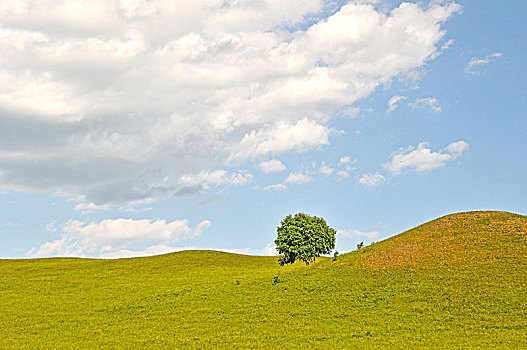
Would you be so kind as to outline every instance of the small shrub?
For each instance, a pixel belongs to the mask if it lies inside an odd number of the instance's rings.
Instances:
[[[273,285],[278,285],[276,284],[280,283],[279,275],[277,275],[273,277]]]
[[[357,249],[360,249],[364,247],[364,242],[359,242],[361,243],[357,244]]]

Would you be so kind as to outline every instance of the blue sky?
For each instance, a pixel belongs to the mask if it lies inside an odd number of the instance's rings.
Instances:
[[[263,1],[68,1],[40,1],[36,4],[24,0],[0,4],[0,258],[19,258],[57,256],[115,257],[150,255],[185,249],[216,249],[248,254],[275,254],[273,241],[281,218],[300,211],[323,217],[337,232],[337,249],[341,252],[353,250],[358,242],[379,241],[442,215],[467,210],[504,210],[526,215],[527,180],[527,3],[520,1],[433,1],[429,2],[292,0],[287,2]]]

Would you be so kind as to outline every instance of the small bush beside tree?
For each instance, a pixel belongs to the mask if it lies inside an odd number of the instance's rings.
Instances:
[[[337,251],[335,251],[334,254],[333,259],[334,261],[337,260],[338,256],[339,256],[339,252]]]
[[[335,239],[336,231],[327,225],[326,221],[322,218],[301,213],[298,213],[293,216],[288,214],[281,222],[281,226],[277,227],[277,238],[275,242],[278,252],[284,255],[279,258],[279,265],[291,264],[298,260],[303,260],[307,265],[315,263],[315,258],[323,254],[328,254],[335,248]]]

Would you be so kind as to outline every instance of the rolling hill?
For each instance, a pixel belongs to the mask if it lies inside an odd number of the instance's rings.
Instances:
[[[469,212],[445,216],[370,246],[342,255],[337,259],[321,258],[311,267],[300,263],[280,268],[275,257],[246,256],[210,251],[188,251],[152,257],[110,260],[60,258],[21,260],[0,260],[0,349],[145,348],[402,348],[415,347],[452,348],[527,348],[527,217],[503,212]]]

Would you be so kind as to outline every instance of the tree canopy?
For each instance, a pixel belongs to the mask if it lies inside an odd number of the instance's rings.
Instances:
[[[327,225],[325,219],[301,213],[298,213],[293,216],[288,214],[281,222],[281,226],[277,227],[277,237],[275,241],[278,253],[283,254],[279,261],[280,265],[294,263],[296,259],[302,260],[307,264],[311,264],[315,262],[315,258],[323,254],[329,254],[335,246],[335,239],[336,231]]]

